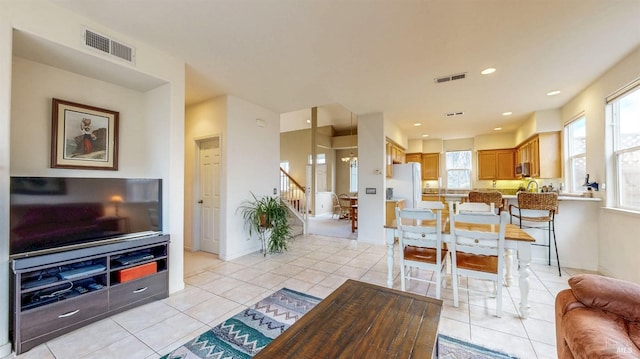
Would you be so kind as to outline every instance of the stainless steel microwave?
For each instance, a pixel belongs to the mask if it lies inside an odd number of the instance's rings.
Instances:
[[[515,172],[516,176],[525,177],[530,177],[530,163],[528,162],[523,162],[516,165]]]

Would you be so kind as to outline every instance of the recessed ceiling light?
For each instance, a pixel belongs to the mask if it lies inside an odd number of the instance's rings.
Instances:
[[[554,96],[560,94],[560,91],[558,90],[553,90],[555,91],[551,91],[546,94],[548,96]]]
[[[422,123],[417,122],[413,124],[415,127],[418,127],[422,125]]]
[[[422,134],[422,137],[427,137],[430,135],[426,134]]]
[[[492,73],[496,72],[496,69],[491,67],[489,68],[487,68],[481,71],[481,74],[484,75],[492,74]]]
[[[512,112],[503,112],[502,115],[504,116],[508,116],[512,115]]]
[[[493,129],[495,130],[493,131],[499,131],[503,129],[501,127],[497,127]]]
[[[311,122],[311,120],[305,120],[307,121],[305,122],[310,124]]]

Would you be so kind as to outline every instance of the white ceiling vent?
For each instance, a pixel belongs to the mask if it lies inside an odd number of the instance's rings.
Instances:
[[[135,53],[135,49],[129,46],[87,29],[85,29],[84,36],[84,41],[85,45],[92,48],[119,58],[130,63],[134,63]]]
[[[434,82],[438,84],[438,83],[442,83],[451,81],[465,79],[466,77],[466,73],[458,73],[460,74],[455,74],[441,77],[437,78],[434,79]]]

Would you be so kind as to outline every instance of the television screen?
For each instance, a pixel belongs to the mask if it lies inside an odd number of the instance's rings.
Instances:
[[[162,179],[82,178],[27,177],[11,177],[10,188],[10,252],[12,256],[41,254],[78,245],[92,245],[108,239],[128,238],[134,235],[161,231],[162,197]]]

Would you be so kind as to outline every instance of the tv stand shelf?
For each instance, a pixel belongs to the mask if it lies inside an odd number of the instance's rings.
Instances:
[[[160,299],[168,297],[169,245],[169,235],[153,235],[123,240],[100,245],[78,248],[31,257],[15,258],[11,260],[12,274],[12,332],[15,351],[19,354],[56,337],[119,312]]]

